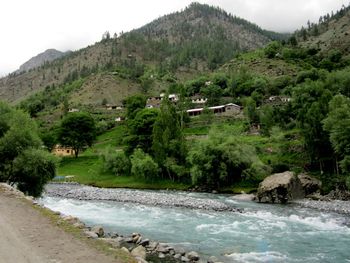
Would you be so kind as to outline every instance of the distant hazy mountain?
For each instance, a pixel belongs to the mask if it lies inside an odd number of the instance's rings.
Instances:
[[[63,56],[64,56],[71,51],[66,52],[62,52],[55,49],[49,49],[33,57],[23,64],[20,67],[17,72],[24,72],[34,68],[38,67],[42,65],[46,62],[50,62]]]

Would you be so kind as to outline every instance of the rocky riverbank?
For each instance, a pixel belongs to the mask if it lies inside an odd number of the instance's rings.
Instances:
[[[120,235],[117,233],[105,233],[103,227],[99,226],[88,227],[76,217],[62,215],[58,213],[61,217],[63,221],[65,221],[82,230],[88,238],[96,239],[108,243],[113,248],[120,249],[134,257],[138,263],[145,263],[149,262],[158,263],[180,263],[184,262],[201,263],[221,263],[215,257],[211,257],[207,260],[202,260],[197,252],[193,251],[187,252],[181,248],[175,248],[168,244],[149,240],[138,233],[133,233],[127,236]]]
[[[292,203],[294,203],[301,206],[302,207],[316,209],[325,212],[331,212],[343,214],[350,215],[350,201],[334,200],[325,201],[319,200],[303,199],[301,200],[296,200]]]
[[[57,184],[53,183],[46,186],[46,193],[48,196],[64,198],[69,198],[81,200],[97,200],[112,201],[128,203],[135,203],[145,205],[168,207],[179,207],[193,209],[198,209],[212,211],[226,211],[241,212],[241,210],[227,204],[214,200],[203,199],[189,196],[190,195],[179,195],[178,193],[174,194],[170,191],[163,192],[165,191],[153,192],[124,189],[114,189],[98,188],[89,186],[85,186],[77,184]]]

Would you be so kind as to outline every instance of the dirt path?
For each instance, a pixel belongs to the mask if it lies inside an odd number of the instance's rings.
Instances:
[[[103,263],[119,263],[111,257],[103,254],[82,241],[67,233],[57,226],[53,225],[49,220],[22,198],[17,197],[0,185],[0,263],[74,263],[90,263],[94,262]]]

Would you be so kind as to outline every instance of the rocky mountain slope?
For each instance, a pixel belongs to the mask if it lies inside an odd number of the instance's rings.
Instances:
[[[228,14],[223,10],[205,5],[194,3],[181,12],[177,12],[160,18],[141,28],[113,38],[108,35],[100,42],[35,68],[27,72],[15,73],[0,79],[0,98],[15,103],[45,89],[64,85],[80,78],[89,79],[89,83],[97,83],[95,79],[100,79],[107,75],[109,80],[102,83],[110,83],[111,74],[117,79],[127,80],[128,84],[119,88],[127,90],[129,85],[149,93],[156,89],[157,93],[160,87],[169,85],[168,81],[187,79],[201,72],[205,72],[215,69],[231,59],[236,53],[261,47],[273,39],[284,37],[283,35],[266,31],[247,21]],[[91,99],[87,102],[83,99],[82,103],[101,103],[93,96],[98,86],[88,85],[89,89],[84,91]],[[109,90],[114,89],[114,85],[107,85],[102,88],[109,94],[115,94]]]
[[[331,15],[327,14],[319,18],[319,23],[315,24],[309,24],[307,28],[303,28],[295,32],[300,44],[305,47],[313,47],[321,50],[322,51],[326,52],[332,49],[336,49],[340,51],[344,54],[350,54],[350,6],[344,6],[334,14]]]
[[[50,62],[54,60],[64,56],[71,52],[70,51],[66,52],[62,52],[55,49],[49,49],[33,57],[26,62],[22,64],[19,68],[17,72],[25,72],[38,67],[44,64],[45,63]]]

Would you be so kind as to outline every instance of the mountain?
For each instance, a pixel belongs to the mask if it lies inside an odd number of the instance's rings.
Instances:
[[[47,49],[47,50],[33,57],[19,67],[18,72],[25,72],[42,65],[45,63],[50,62],[54,60],[64,56],[71,52],[70,51],[66,52],[62,52],[55,49]]]
[[[307,28],[302,28],[294,33],[297,36],[298,40],[303,47],[312,47],[321,50],[322,52],[326,52],[331,50],[336,49],[340,51],[344,54],[350,54],[350,5],[346,7],[344,6],[334,14],[328,14],[321,16],[318,23],[308,23]]]
[[[70,90],[65,99],[84,104],[99,104],[107,97],[111,103],[119,103],[130,91],[157,94],[160,90],[165,89],[175,81],[189,79],[198,74],[208,72],[218,68],[238,53],[262,47],[273,39],[285,38],[285,35],[263,30],[256,25],[245,20],[231,15],[220,8],[194,3],[182,11],[162,17],[140,28],[118,36],[111,37],[108,32],[100,42],[41,65],[26,72],[16,72],[0,80],[0,98],[11,102],[16,103],[38,92],[64,86],[79,79],[83,79],[80,89]],[[116,92],[116,86],[125,92]]]

